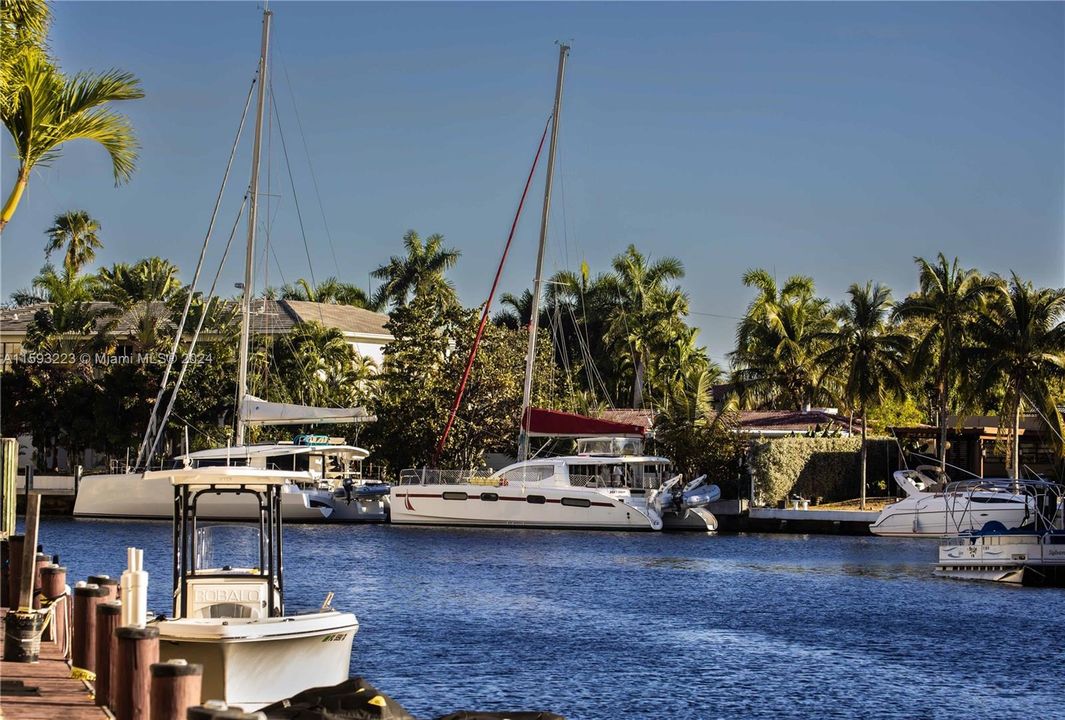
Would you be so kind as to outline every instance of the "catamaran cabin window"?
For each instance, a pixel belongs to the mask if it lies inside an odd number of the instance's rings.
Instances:
[[[507,471],[501,476],[510,484],[527,482],[539,482],[554,475],[554,467],[551,465],[534,465],[515,468]]]
[[[586,508],[591,506],[591,501],[585,498],[573,498],[563,497],[561,500],[561,504],[565,506]]]
[[[464,492],[444,492],[442,495],[443,499],[448,500],[461,500],[463,501],[468,499],[468,495]]]

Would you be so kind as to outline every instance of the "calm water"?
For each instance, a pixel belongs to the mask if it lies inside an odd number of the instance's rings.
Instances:
[[[354,611],[361,622],[351,666],[421,718],[457,709],[549,709],[573,718],[852,718],[1065,717],[1061,684],[1065,654],[1065,625],[1061,621],[1062,591],[1012,588],[932,578],[933,542],[820,536],[644,534],[403,528],[384,526],[289,527],[285,533],[287,602],[290,608],[318,606],[328,590],[336,591],[335,606]],[[49,552],[60,554],[72,577],[121,572],[127,545],[145,548],[150,580],[150,608],[170,613],[170,524],[48,520],[41,532]]]

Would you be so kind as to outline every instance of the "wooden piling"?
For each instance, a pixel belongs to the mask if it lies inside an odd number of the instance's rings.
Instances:
[[[115,632],[117,640],[117,662],[112,663],[113,682],[111,687],[114,692],[111,698],[111,708],[118,720],[150,720],[150,705],[149,698],[151,683],[150,666],[159,661],[159,629],[153,626],[142,628],[126,626],[118,628]]]
[[[95,696],[95,703],[100,706],[110,706],[111,672],[113,665],[112,653],[114,645],[113,638],[116,630],[119,626],[121,614],[121,603],[117,601],[107,601],[98,603],[95,608],[96,622],[95,665],[96,669]]]
[[[150,701],[151,707],[150,720],[185,720],[188,709],[199,703],[202,681],[203,666],[198,664],[190,664],[183,660],[176,660],[153,664],[150,669],[151,675]]]
[[[35,557],[35,567],[33,583],[33,592],[32,607],[35,609],[41,609],[41,601],[40,597],[43,588],[42,575],[42,570],[51,564],[51,557],[43,552],[38,552]]]
[[[228,707],[225,703],[217,701],[209,701],[206,705],[190,707],[187,712],[187,720],[266,720],[266,715],[260,712],[245,713],[241,708]]]
[[[21,610],[33,607],[35,580],[37,575],[36,568],[36,553],[38,537],[41,495],[33,495],[27,502],[24,524],[25,536],[22,552],[17,609]]]
[[[8,539],[8,544],[7,607],[11,609],[17,609],[23,552],[25,541],[25,535],[11,535]]]
[[[54,604],[52,621],[48,629],[46,639],[60,643],[60,653],[65,655],[68,649],[66,645],[67,630],[70,611],[70,599],[65,595],[66,583],[66,568],[55,564],[51,564],[41,569],[41,593],[46,600]]]
[[[101,603],[105,594],[104,590],[95,585],[87,585],[73,588],[72,661],[73,667],[93,673],[95,672],[95,650],[96,635],[95,631],[96,611],[96,606]]]
[[[106,591],[103,601],[112,601],[120,599],[119,584],[118,578],[112,578],[108,575],[90,575],[87,579],[88,584],[94,584],[100,587]]]

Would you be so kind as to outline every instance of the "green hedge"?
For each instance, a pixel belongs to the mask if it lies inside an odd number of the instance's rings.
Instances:
[[[860,471],[860,438],[845,438],[781,437],[754,441],[750,448],[749,463],[753,478],[754,504],[772,506],[795,495],[810,499],[821,497],[825,503],[858,498]],[[891,472],[895,469],[896,448],[894,439],[869,439],[867,474],[867,494],[873,496],[889,494],[891,485]]]

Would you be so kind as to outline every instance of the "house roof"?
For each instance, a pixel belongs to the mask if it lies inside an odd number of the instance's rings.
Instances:
[[[995,437],[999,436],[1000,427],[1006,430],[1012,425],[1008,419],[1001,423],[998,416],[948,416],[947,431],[948,437],[968,436]],[[934,438],[939,436],[939,426],[921,424],[917,425],[890,427],[889,431],[896,435],[923,438]],[[1046,427],[1040,418],[1034,415],[1025,415],[1020,418],[1020,433],[1039,434],[1046,432]]]
[[[654,421],[654,411],[646,409],[617,408],[619,409],[605,409],[598,412],[597,416],[604,420],[642,427],[646,431],[652,428]]]
[[[348,335],[364,335],[388,339],[391,335],[384,326],[389,318],[384,314],[350,306],[299,301],[257,298],[252,303],[251,324],[252,334],[284,334],[300,323],[317,322],[327,327],[335,328]],[[50,303],[38,303],[19,307],[0,308],[0,333],[24,336],[37,311],[50,307]],[[112,333],[119,336],[129,335],[135,332],[138,319],[143,316],[145,310],[142,306],[128,311],[117,318],[100,319],[97,323],[98,328],[106,321],[115,321]],[[170,312],[164,302],[150,303],[150,312],[166,319],[165,324],[169,325]],[[93,310],[99,312],[113,307],[113,303],[98,301],[90,303]],[[223,300],[228,304],[236,304],[237,300]]]
[[[862,427],[860,417],[851,418],[821,409],[813,409],[806,411],[743,411],[739,413],[739,424],[742,431],[754,434],[761,433],[783,434],[788,433],[804,433],[813,428],[823,429],[827,426],[836,426],[845,431],[860,432]]]
[[[327,327],[335,328],[347,334],[381,336],[391,336],[385,325],[390,320],[388,315],[349,305],[334,304],[292,300],[282,300],[278,303],[285,306],[298,322],[317,322]]]

